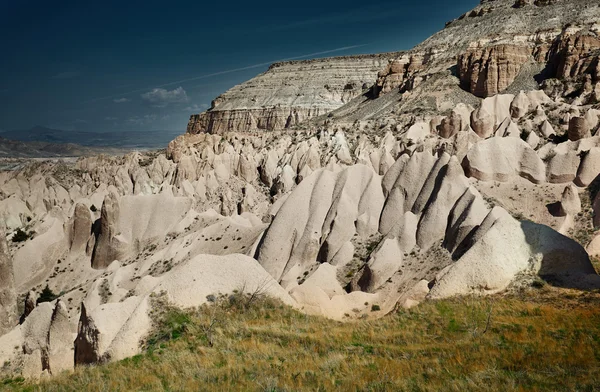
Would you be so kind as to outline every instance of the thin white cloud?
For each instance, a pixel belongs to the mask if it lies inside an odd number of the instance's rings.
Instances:
[[[266,66],[277,62],[295,60],[339,52],[347,51],[349,50],[367,46],[369,44],[362,44],[360,45],[354,45],[318,52],[276,60],[247,66],[198,76],[158,85],[155,89],[174,85],[196,80],[204,79],[217,76],[252,69]],[[89,103],[107,99],[111,99],[117,97],[137,93],[148,90],[148,88],[142,88],[127,92],[93,99],[92,99],[84,103]]]
[[[123,103],[130,102],[131,100],[127,98],[123,97],[121,98],[119,98],[113,99],[114,104],[115,103]]]
[[[150,115],[138,116],[134,116],[127,119],[126,122],[130,124],[137,125],[146,125],[152,123],[156,121],[158,117],[156,114],[148,114]]]
[[[228,70],[210,74],[199,76],[181,80],[174,82],[169,83],[158,86],[161,87],[202,79],[245,70],[266,66],[277,62],[293,60],[300,59],[308,57],[313,57],[325,54],[336,52],[344,51],[360,47],[366,46],[366,44],[361,45],[356,45],[350,46],[324,51],[298,56],[292,57],[285,59],[278,60],[257,64],[252,65],[240,68]]]
[[[202,112],[208,109],[209,107],[209,105],[205,104],[194,104],[183,109],[182,110],[182,111],[189,112],[195,112],[197,113]]]
[[[186,91],[185,91],[181,86],[173,90],[169,90],[161,88],[155,88],[147,93],[141,94],[142,100],[154,107],[165,107],[171,104],[181,103],[185,103],[189,101]]]
[[[328,24],[366,23],[393,18],[405,11],[401,8],[393,7],[390,9],[383,5],[377,5],[375,4],[335,13],[320,15],[316,17],[282,25],[266,26],[257,30],[262,31],[276,31],[296,29],[304,29],[315,25]]]
[[[108,116],[103,119],[106,121],[114,121],[118,120],[118,117],[112,117]]]
[[[65,71],[67,72],[62,72],[52,76],[52,79],[71,79],[76,77],[80,75],[81,73],[78,71]]]

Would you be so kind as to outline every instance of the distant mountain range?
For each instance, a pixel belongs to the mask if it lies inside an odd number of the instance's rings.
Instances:
[[[118,155],[124,154],[133,149],[130,148],[108,147],[102,147],[82,146],[78,144],[68,143],[59,143],[37,142],[35,141],[27,142],[11,140],[0,137],[0,158],[44,158],[67,157],[74,157],[95,155],[99,154]],[[0,161],[0,171],[3,170],[3,165]]]
[[[69,131],[49,128],[42,126],[36,126],[30,129],[24,130],[0,131],[0,138],[24,142],[35,142],[59,144],[74,144],[91,147],[132,148],[149,149],[166,147],[168,143],[181,133],[181,131],[154,130],[148,131],[96,132]]]
[[[36,126],[27,130],[0,131],[0,158],[40,158],[63,157],[74,157],[87,155],[106,154],[115,155],[124,154],[131,150],[136,149],[144,150],[165,148],[172,139],[179,135],[180,131],[138,131],[116,132],[88,132],[59,130],[40,126]]]

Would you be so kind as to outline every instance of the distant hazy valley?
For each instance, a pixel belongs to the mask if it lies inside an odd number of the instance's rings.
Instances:
[[[76,156],[87,156],[95,154],[123,154],[133,150],[144,150],[165,148],[172,139],[178,135],[181,131],[137,131],[115,132],[88,132],[68,131],[37,126],[30,129],[9,131],[0,131],[0,158],[38,158]]]

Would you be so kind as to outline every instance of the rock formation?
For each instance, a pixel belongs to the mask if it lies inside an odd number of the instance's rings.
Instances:
[[[529,48],[515,45],[501,44],[494,46],[490,46],[482,48],[471,49],[459,57],[458,64],[459,77],[464,88],[479,97],[487,97],[495,95],[504,91],[514,82],[524,64],[532,60]]]
[[[544,163],[531,147],[520,139],[507,137],[509,138],[492,138],[476,144],[467,154],[466,161],[466,170],[470,176],[485,181],[497,181],[506,182],[518,176],[523,177],[535,183],[543,183],[546,179],[546,168]]]
[[[102,204],[100,220],[100,226],[92,257],[92,267],[98,269],[106,268],[113,260],[119,259],[121,252],[121,242],[117,235],[120,234],[117,227],[119,216],[119,206],[117,196],[113,193],[107,193]]]
[[[352,56],[322,59],[283,62],[274,64],[264,73],[242,84],[231,89],[214,100],[210,109],[204,113],[191,116],[187,129],[189,133],[205,132],[218,134],[230,131],[271,130],[288,128],[296,125],[310,118],[326,114],[364,93],[371,87],[374,77],[390,58],[395,58],[396,53],[374,55]]]
[[[268,71],[218,97],[209,111],[192,117],[188,131],[171,142],[165,151],[132,152],[122,156],[93,156],[74,160],[23,162],[0,173],[0,230],[6,230],[10,242],[0,240],[0,364],[31,378],[78,366],[121,359],[138,353],[161,303],[193,308],[234,292],[264,292],[301,311],[340,320],[380,317],[400,307],[412,307],[423,301],[460,295],[488,295],[524,285],[535,277],[557,287],[584,290],[600,288],[600,281],[585,250],[600,255],[599,236],[574,235],[600,223],[600,197],[596,193],[600,170],[598,29],[598,6],[593,0],[551,1],[489,0],[447,24],[446,28],[408,52],[274,64]],[[27,296],[19,325],[16,318],[16,296]],[[370,303],[381,309],[372,313]]]
[[[26,296],[25,299],[24,307],[23,312],[20,318],[19,323],[22,324],[28,316],[32,313],[36,306],[37,294],[33,291],[29,291]]]
[[[585,138],[591,137],[590,128],[585,118],[581,117],[572,117],[569,123],[568,136],[570,141],[576,141]]]
[[[561,200],[561,210],[562,214],[567,215],[573,216],[581,212],[581,202],[577,188],[573,185],[568,185],[563,192]]]
[[[0,224],[0,334],[3,334],[15,326],[18,320],[17,309],[17,295],[15,290],[13,270],[13,264],[6,240],[4,229]]]
[[[75,253],[85,251],[92,231],[92,224],[93,224],[89,207],[80,203],[75,205],[75,209],[73,213],[72,222],[70,229],[70,250]]]

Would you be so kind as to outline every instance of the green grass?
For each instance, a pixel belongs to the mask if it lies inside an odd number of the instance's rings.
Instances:
[[[378,320],[363,320],[351,323],[343,323],[305,315],[268,298],[259,298],[249,302],[239,294],[216,300],[216,304],[186,311],[163,305],[158,307],[154,316],[157,322],[154,332],[144,345],[144,353],[115,363],[78,369],[36,383],[18,379],[5,380],[1,387],[9,390],[50,391],[175,391],[191,390],[212,391],[549,391],[600,391],[600,295],[547,287],[528,290],[527,294],[482,298],[466,298],[426,302],[411,310],[403,310]]]

